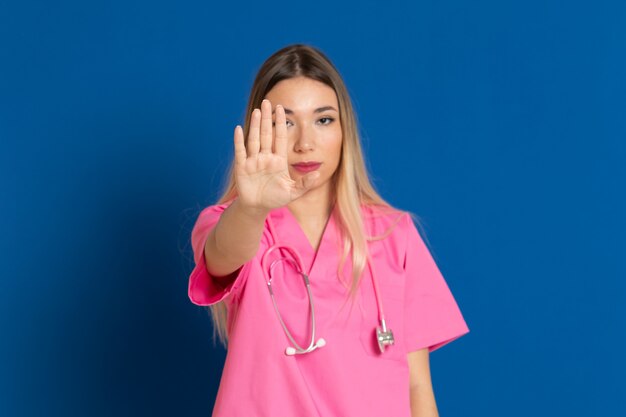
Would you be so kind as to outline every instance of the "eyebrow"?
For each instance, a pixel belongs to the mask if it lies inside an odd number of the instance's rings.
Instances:
[[[337,112],[339,112],[332,106],[324,106],[314,110],[314,113],[320,113],[329,110],[333,110]],[[291,115],[295,113],[291,110],[287,108],[284,108],[285,112],[285,114]],[[272,114],[274,114],[276,110],[272,110]]]

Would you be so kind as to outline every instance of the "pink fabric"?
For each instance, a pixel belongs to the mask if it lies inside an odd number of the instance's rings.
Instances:
[[[266,223],[258,254],[241,268],[234,282],[225,289],[215,284],[206,269],[203,250],[209,231],[214,227],[227,204],[209,206],[201,212],[192,232],[192,243],[196,265],[189,279],[189,297],[194,304],[209,305],[224,299],[229,310],[229,346],[213,413],[213,417],[262,416],[381,416],[410,417],[409,379],[407,353],[424,348],[431,352],[469,332],[468,327],[450,290],[408,214],[380,215],[364,206],[367,233],[381,235],[399,219],[393,230],[386,238],[368,243],[374,262],[388,327],[393,330],[396,343],[383,354],[379,354],[374,335],[379,318],[370,272],[366,267],[355,303],[345,302],[347,290],[337,277],[339,238],[334,215],[329,219],[318,252],[314,251],[296,220],[286,206],[272,211],[269,215],[277,235],[272,237]],[[304,355],[285,356],[285,348],[291,345],[277,318],[260,264],[261,257],[267,248],[277,241],[293,246],[300,254],[308,272],[315,304],[317,336],[326,339],[326,346]],[[282,262],[274,270],[273,284],[276,299],[284,321],[300,346],[309,346],[310,320],[307,294],[301,278]],[[346,277],[351,277],[351,265],[348,261],[343,271]]]

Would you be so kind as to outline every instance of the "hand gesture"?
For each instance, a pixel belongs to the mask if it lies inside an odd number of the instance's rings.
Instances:
[[[251,209],[269,210],[283,206],[298,198],[314,186],[320,172],[314,171],[300,177],[295,181],[290,177],[288,159],[288,144],[285,112],[283,106],[277,105],[275,110],[276,120],[276,125],[274,130],[272,124],[271,104],[269,100],[263,100],[260,111],[255,108],[252,114],[247,144],[245,144],[242,126],[236,126],[234,134],[235,160],[235,176],[240,204]]]

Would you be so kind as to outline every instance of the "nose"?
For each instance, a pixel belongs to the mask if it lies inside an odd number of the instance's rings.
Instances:
[[[314,149],[314,140],[315,142],[314,133],[311,127],[301,126],[296,133],[296,136],[294,144],[294,151],[300,153],[306,152],[310,151]]]

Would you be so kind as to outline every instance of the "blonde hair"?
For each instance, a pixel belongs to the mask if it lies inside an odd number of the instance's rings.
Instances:
[[[254,81],[247,106],[243,129],[244,137],[247,141],[251,116],[254,109],[261,107],[261,103],[269,91],[280,81],[297,77],[306,77],[326,84],[336,92],[338,102],[342,133],[342,145],[340,163],[333,177],[334,201],[337,211],[337,224],[343,245],[338,272],[339,277],[343,282],[342,270],[347,259],[351,253],[352,269],[352,281],[349,294],[354,301],[362,273],[365,268],[368,256],[367,241],[373,239],[365,234],[361,205],[374,206],[383,211],[391,210],[397,213],[375,190],[369,179],[362,152],[356,118],[348,91],[338,71],[324,53],[312,46],[300,44],[293,44],[278,50],[263,63]],[[222,344],[226,347],[228,338],[227,319],[227,311],[224,301],[209,306],[214,326],[214,338],[217,333]],[[237,195],[236,184],[233,167],[234,160],[230,168],[228,180],[225,190],[218,204],[233,200]]]

